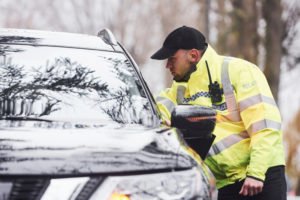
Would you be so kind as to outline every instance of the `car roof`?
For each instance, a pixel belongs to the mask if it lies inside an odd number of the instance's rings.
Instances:
[[[51,46],[71,47],[89,49],[93,49],[111,51],[123,51],[118,44],[110,44],[104,39],[100,36],[95,36],[75,33],[71,33],[50,31],[33,30],[25,29],[20,29],[0,28],[0,43],[13,44],[18,44],[38,46],[40,45]],[[107,31],[107,29],[104,30]]]

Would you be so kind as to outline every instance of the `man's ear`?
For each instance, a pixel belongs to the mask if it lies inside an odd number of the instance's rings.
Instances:
[[[189,61],[192,63],[197,63],[200,59],[201,56],[199,50],[195,49],[193,49],[189,51]]]

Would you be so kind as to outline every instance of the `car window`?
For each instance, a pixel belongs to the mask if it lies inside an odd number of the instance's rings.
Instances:
[[[46,46],[12,45],[0,44],[0,115],[2,120],[6,119],[27,119],[46,120],[60,122],[76,122],[80,122],[94,126],[105,123],[144,124],[151,124],[151,119],[153,116],[149,102],[145,95],[139,79],[132,65],[123,53],[104,51]]]

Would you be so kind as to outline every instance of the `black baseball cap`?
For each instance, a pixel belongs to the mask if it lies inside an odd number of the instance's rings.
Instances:
[[[204,36],[201,32],[196,29],[190,27],[184,26],[181,27],[176,29],[169,34],[166,38],[163,44],[162,48],[161,48],[155,53],[150,57],[153,59],[162,60],[166,59],[175,54],[176,50],[183,49],[187,50],[192,49],[204,50],[207,45],[206,40]]]

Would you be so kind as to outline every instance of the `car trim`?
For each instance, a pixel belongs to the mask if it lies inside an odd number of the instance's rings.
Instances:
[[[82,47],[72,46],[57,45],[47,44],[38,44],[26,43],[10,42],[1,42],[0,44],[15,45],[34,46],[32,47],[53,47],[68,48],[75,49],[92,50],[108,52],[111,52],[124,54],[124,52],[115,50],[116,49],[111,50],[103,49]]]
[[[23,179],[30,178],[66,178],[85,177],[92,177],[101,176],[105,177],[110,176],[119,176],[138,175],[152,174],[161,173],[166,173],[176,171],[183,171],[192,169],[195,166],[189,166],[191,167],[175,168],[156,169],[154,170],[143,170],[129,171],[113,172],[93,173],[86,173],[66,174],[1,174],[0,176],[0,180],[10,179],[19,178],[25,178]]]

